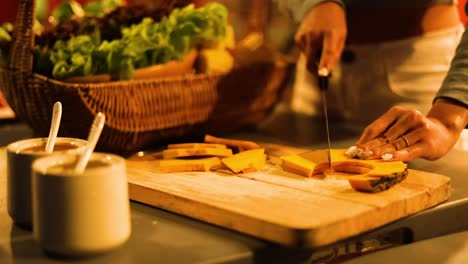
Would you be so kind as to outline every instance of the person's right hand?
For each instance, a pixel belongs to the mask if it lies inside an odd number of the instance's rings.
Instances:
[[[305,16],[295,35],[295,41],[300,50],[307,56],[307,69],[312,72],[317,72],[316,56],[321,56],[318,68],[325,68],[330,72],[339,60],[344,47],[347,34],[347,29],[345,13],[342,7],[338,4],[334,2],[325,2],[317,5]],[[317,53],[322,48],[321,54]]]

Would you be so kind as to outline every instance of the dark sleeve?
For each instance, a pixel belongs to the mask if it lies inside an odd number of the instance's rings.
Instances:
[[[458,102],[468,108],[468,34],[466,29],[457,48],[456,53],[453,59],[449,70],[436,96],[436,98],[447,98]]]

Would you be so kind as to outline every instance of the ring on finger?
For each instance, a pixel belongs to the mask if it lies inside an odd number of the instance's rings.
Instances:
[[[386,143],[387,144],[391,143],[390,142],[389,138],[385,135],[383,134],[377,137],[377,138],[382,141]]]
[[[389,144],[393,145],[393,146],[395,149],[397,151],[401,149],[399,144],[397,140],[393,141]]]
[[[410,145],[408,138],[404,135],[401,136],[401,137],[404,141],[406,145],[406,147],[409,147]]]

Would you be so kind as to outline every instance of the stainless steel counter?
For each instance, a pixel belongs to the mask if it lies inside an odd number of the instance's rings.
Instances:
[[[413,263],[436,264],[444,263],[447,264],[454,264],[467,263],[468,257],[468,231],[465,231],[434,238],[398,247],[391,248],[347,261],[346,264],[369,264],[373,263],[386,264],[391,264],[399,262],[402,263]]]
[[[346,260],[339,255],[366,252],[391,245],[404,244],[435,237],[468,229],[468,153],[454,149],[445,157],[437,161],[416,160],[409,163],[410,168],[442,174],[451,177],[453,190],[450,200],[436,207],[392,223],[373,231],[313,252],[307,249],[287,248],[244,235],[159,209],[133,202],[131,203],[132,223],[132,235],[130,241],[122,247],[107,254],[79,260],[56,259],[45,255],[33,240],[31,232],[19,228],[13,225],[6,211],[5,196],[5,185],[4,150],[2,148],[0,158],[3,162],[3,168],[0,161],[0,263],[57,263],[63,261],[71,261],[75,263],[215,263],[295,263],[330,258]],[[261,124],[259,130],[225,134],[220,136],[248,139],[263,142],[284,144],[309,149],[325,147],[326,143],[322,120],[316,120],[306,116],[284,112],[280,112]],[[332,148],[348,147],[357,139],[363,127],[350,127],[343,123],[331,123],[332,141]],[[23,124],[11,123],[0,126],[0,145],[31,136],[31,131]],[[403,256],[398,255],[392,256],[394,261],[404,260]]]

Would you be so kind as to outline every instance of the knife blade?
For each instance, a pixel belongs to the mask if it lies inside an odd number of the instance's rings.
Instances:
[[[332,173],[333,172],[331,155],[331,144],[329,126],[327,102],[326,93],[328,89],[328,83],[330,74],[328,70],[325,68],[320,68],[318,71],[318,84],[321,91],[323,108],[326,131],[328,147],[328,160],[330,169],[330,173]]]

